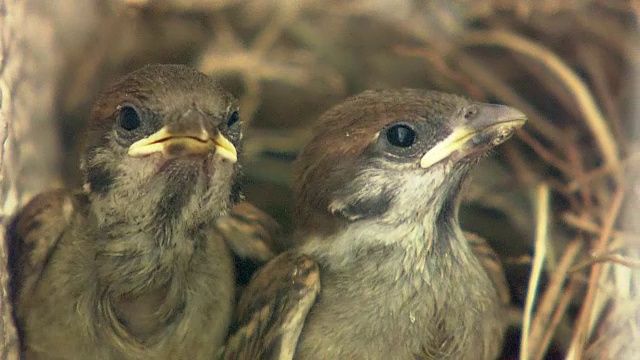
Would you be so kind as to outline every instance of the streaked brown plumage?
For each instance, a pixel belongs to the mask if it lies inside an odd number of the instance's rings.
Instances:
[[[520,111],[504,106],[476,103],[457,96],[438,92],[404,89],[371,91],[352,97],[322,115],[313,138],[297,159],[295,190],[298,247],[276,257],[254,276],[244,293],[237,309],[238,331],[229,339],[224,356],[229,359],[276,358],[280,359],[343,358],[394,359],[492,359],[498,357],[506,324],[504,308],[510,297],[499,261],[483,239],[462,234],[457,217],[461,188],[469,171],[488,150],[506,140],[526,119]]]
[[[247,201],[241,201],[231,209],[229,213],[215,220],[216,228],[223,236],[227,245],[233,253],[236,272],[236,282],[241,292],[243,286],[247,284],[250,278],[256,270],[285,248],[283,237],[280,226],[273,218]]]

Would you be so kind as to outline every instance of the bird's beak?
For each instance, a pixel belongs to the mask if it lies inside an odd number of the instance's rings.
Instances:
[[[457,153],[461,157],[476,152],[482,151],[498,145],[506,140],[513,134],[515,130],[523,125],[526,121],[526,117],[521,111],[504,105],[482,104],[478,104],[475,116],[465,124],[456,127],[450,135],[430,149],[421,159],[420,164],[421,168],[427,168]]]
[[[212,137],[203,127],[199,127],[198,131],[179,131],[171,130],[169,126],[165,126],[155,133],[134,143],[129,147],[128,154],[133,157],[143,157],[158,152],[169,156],[198,155],[204,155],[208,153],[215,147],[218,155],[232,163],[237,162],[237,152],[235,147],[228,139],[218,132]]]

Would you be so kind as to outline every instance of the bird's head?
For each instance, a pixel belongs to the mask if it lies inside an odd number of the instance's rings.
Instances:
[[[368,91],[353,97],[336,106],[321,116],[313,138],[296,161],[295,187],[296,215],[299,219],[298,228],[303,228],[305,232],[328,232],[338,226],[367,219],[392,224],[399,224],[414,221],[434,221],[441,216],[456,216],[460,187],[470,168],[491,148],[505,141],[526,121],[524,113],[507,106],[478,103],[459,96],[433,91],[403,89]]]
[[[234,186],[237,169],[238,146],[241,140],[241,130],[236,100],[215,81],[204,74],[183,65],[150,65],[127,75],[108,89],[95,103],[84,141],[85,145],[81,166],[85,179],[85,188],[93,199],[102,201],[104,208],[117,207],[128,202],[144,213],[144,205],[164,214],[180,213],[187,207],[203,209],[213,216],[225,210],[237,195]]]

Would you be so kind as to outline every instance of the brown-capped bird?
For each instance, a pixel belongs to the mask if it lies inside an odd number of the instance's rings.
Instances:
[[[125,76],[97,100],[89,124],[81,166],[86,181],[83,192],[53,191],[36,196],[17,216],[12,227],[15,313],[23,336],[23,347],[27,359],[210,359],[226,337],[235,297],[234,268],[228,241],[216,227],[216,219],[224,215],[239,198],[237,186],[237,148],[242,137],[236,100],[209,76],[182,65],[150,65]]]
[[[500,264],[481,238],[467,239],[457,222],[461,190],[469,171],[489,149],[503,142],[526,121],[523,113],[510,107],[473,102],[465,98],[440,92],[404,89],[368,91],[349,99],[325,113],[321,118],[314,137],[298,158],[295,183],[295,210],[300,246],[273,259],[253,277],[238,306],[237,318],[239,330],[230,338],[224,356],[229,359],[255,359],[259,358],[296,359],[493,359],[499,355],[507,322],[504,311],[509,298]]]

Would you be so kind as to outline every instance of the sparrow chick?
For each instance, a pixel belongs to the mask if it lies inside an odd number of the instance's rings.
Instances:
[[[210,359],[226,337],[234,299],[234,270],[231,255],[224,238],[215,227],[215,220],[226,213],[239,197],[235,184],[237,175],[237,148],[242,137],[236,100],[210,77],[181,65],[150,65],[125,76],[96,101],[89,123],[81,166],[85,179],[84,190],[74,193],[62,190],[41,194],[28,203],[14,221],[12,262],[17,319],[23,336],[23,347],[27,359]]]
[[[284,359],[494,359],[499,355],[506,326],[503,310],[509,298],[500,264],[481,238],[466,238],[457,221],[461,190],[470,170],[489,149],[503,142],[525,123],[525,115],[511,107],[473,102],[463,97],[432,91],[404,89],[368,91],[349,99],[322,115],[313,138],[297,159],[294,195],[299,247],[274,258],[252,278],[237,307],[238,330],[230,339],[223,355],[229,359],[279,358]]]

